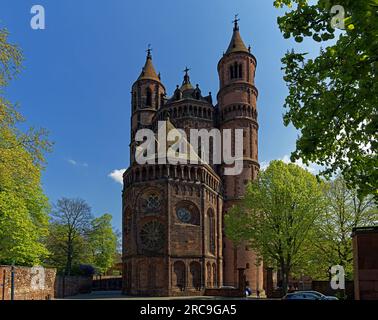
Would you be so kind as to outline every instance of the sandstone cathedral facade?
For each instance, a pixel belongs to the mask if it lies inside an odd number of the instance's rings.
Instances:
[[[124,185],[122,194],[123,206],[123,293],[133,295],[156,296],[201,295],[206,288],[213,288],[238,285],[238,268],[244,268],[246,279],[254,292],[263,290],[264,275],[262,263],[258,261],[256,254],[245,245],[236,246],[225,237],[223,218],[227,211],[243,197],[247,183],[256,177],[259,170],[258,155],[258,128],[256,103],[258,94],[255,84],[256,59],[244,43],[239,32],[238,20],[235,19],[232,38],[228,48],[218,63],[218,72],[220,85],[215,106],[211,94],[204,96],[198,85],[192,85],[186,68],[182,86],[178,86],[171,97],[167,96],[166,89],[159,74],[155,71],[150,50],[148,50],[146,62],[139,77],[132,86],[131,123],[130,166],[123,175]],[[158,121],[167,121],[171,127],[183,129],[187,133],[191,128],[204,129],[243,129],[243,166],[242,173],[238,175],[224,175],[225,164],[215,165],[203,163],[193,164],[139,164],[134,157],[137,149],[136,134],[139,129],[147,128],[156,131]]]

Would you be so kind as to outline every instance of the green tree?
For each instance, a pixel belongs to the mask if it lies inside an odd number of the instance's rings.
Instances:
[[[300,43],[307,37],[325,45],[316,58],[310,58],[306,53],[288,52],[282,60],[285,74],[284,78],[290,91],[285,103],[287,111],[284,117],[285,125],[293,124],[301,133],[296,145],[296,149],[291,160],[302,159],[305,163],[314,162],[325,167],[323,174],[328,177],[341,172],[349,187],[357,188],[360,195],[374,194],[378,198],[378,159],[377,155],[378,135],[378,83],[377,79],[378,65],[378,0],[319,0],[315,1],[299,0],[277,0],[273,3],[278,7],[289,6],[288,10],[283,17],[278,17],[278,24],[285,38],[293,38]],[[340,31],[333,29],[331,22],[334,17],[330,9],[335,5],[341,5],[345,11],[345,18],[340,21],[345,23],[345,30]]]
[[[48,228],[48,201],[41,188],[41,172],[45,162],[44,153],[50,149],[51,145],[46,138],[46,132],[42,130],[36,130],[32,128],[25,132],[18,129],[17,125],[24,120],[22,116],[10,102],[4,98],[4,88],[15,76],[21,70],[22,54],[17,46],[8,42],[8,32],[1,28],[0,33],[0,195],[0,246],[1,250],[0,263],[8,263],[12,262],[23,265],[39,264],[47,255],[47,251],[41,242],[47,234]],[[13,221],[15,226],[10,226]]]
[[[316,239],[311,247],[313,256],[313,261],[316,262],[318,274],[320,278],[328,278],[328,270],[330,266],[337,265],[343,266],[345,270],[347,279],[352,279],[353,271],[353,259],[352,240],[351,236],[353,228],[358,227],[378,225],[378,210],[375,202],[372,196],[368,196],[363,198],[359,197],[356,190],[349,189],[342,177],[339,177],[328,184],[325,193],[326,195],[327,205],[324,212],[320,217],[317,223],[316,232]]]
[[[88,249],[86,240],[91,229],[92,215],[90,206],[82,199],[75,199],[63,198],[58,200],[54,207],[52,214],[52,222],[50,230],[50,239],[53,240],[49,244],[49,249],[53,252],[53,256],[51,260],[61,261],[61,252],[64,252],[64,270],[66,275],[71,275],[72,268],[75,262],[81,260],[83,255]]]
[[[53,221],[49,226],[49,234],[47,238],[46,244],[50,254],[46,262],[47,265],[57,268],[59,273],[73,274],[77,271],[79,266],[85,264],[91,264],[92,258],[86,235],[80,232],[75,234],[76,235],[69,240],[70,244],[69,246],[67,242],[68,237],[67,232],[67,225],[61,224],[61,222]],[[67,268],[68,255],[71,261],[70,260],[71,267]]]
[[[48,264],[52,266],[57,267],[59,271],[69,275],[73,274],[78,270],[80,265],[92,265],[97,272],[104,273],[112,266],[113,266],[117,251],[117,237],[112,228],[111,221],[113,217],[109,214],[105,214],[97,218],[93,218],[90,207],[83,199],[73,199],[63,198],[58,200],[51,215],[52,219],[50,226],[50,232],[47,241],[47,245],[51,254],[48,260]]]
[[[105,273],[109,268],[113,266],[117,251],[117,237],[111,225],[112,217],[110,214],[105,214],[98,218],[95,218],[92,222],[92,226],[88,239],[91,250],[92,256],[92,262],[97,271],[101,273]]]
[[[324,203],[322,185],[312,174],[296,165],[292,164],[286,164],[281,161],[272,161],[267,169],[259,173],[257,180],[250,183],[247,188],[246,194],[240,205],[233,207],[225,218],[225,229],[227,237],[236,243],[243,241],[248,241],[250,246],[263,258],[264,263],[280,269],[283,280],[282,287],[286,293],[289,276],[292,272],[308,263],[306,245],[312,240],[315,223],[323,209]]]
[[[40,226],[34,223],[30,218],[30,214],[24,200],[18,197],[13,193],[4,191],[0,191],[0,264],[10,264],[14,263],[18,265],[25,265],[30,266],[40,264],[42,258],[47,256],[48,252],[44,245],[42,244],[40,239],[41,233]]]

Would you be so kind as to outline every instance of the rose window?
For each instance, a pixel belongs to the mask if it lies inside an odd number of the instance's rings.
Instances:
[[[164,235],[165,234],[164,227],[160,222],[156,221],[152,221],[145,224],[142,228],[140,232],[140,237],[143,248],[147,250],[153,251],[157,251],[161,249],[163,247],[165,238]]]

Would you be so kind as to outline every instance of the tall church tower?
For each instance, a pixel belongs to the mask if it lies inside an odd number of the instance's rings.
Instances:
[[[132,165],[135,159],[134,159],[136,143],[134,138],[137,130],[145,128],[151,128],[152,122],[159,108],[163,106],[165,101],[166,90],[160,79],[160,74],[158,75],[153,65],[151,51],[150,47],[147,51],[147,55],[145,64],[140,75],[133,85],[131,94],[132,96],[132,106],[131,129],[130,162]]]
[[[239,176],[225,175],[221,171],[224,191],[224,213],[243,198],[247,183],[256,178],[259,169],[258,156],[258,128],[256,104],[258,93],[255,84],[256,59],[245,45],[239,32],[238,19],[235,19],[232,38],[227,50],[218,64],[218,71],[220,83],[220,89],[217,97],[220,117],[220,129],[243,129],[243,170]],[[254,292],[258,289],[261,293],[263,286],[263,267],[257,260],[256,254],[244,244],[237,247],[229,240],[224,237],[224,269],[223,273],[225,285],[237,283],[238,277],[237,268],[245,268],[246,279]],[[232,145],[232,155],[236,146]],[[235,141],[233,136],[232,141]]]
[[[222,250],[222,183],[214,168],[206,163],[169,162],[139,163],[134,159],[136,146],[139,142],[134,140],[138,129],[150,129],[157,133],[159,121],[166,121],[167,131],[180,129],[187,130],[191,128],[214,128],[215,112],[211,96],[202,96],[199,84],[195,88],[191,85],[187,67],[182,86],[178,87],[168,100],[165,96],[165,89],[152,64],[151,53],[148,49],[146,62],[141,74],[132,87],[131,141],[130,145],[131,163],[123,176],[122,204],[123,208],[123,292],[130,295],[153,296],[194,296],[203,295],[206,288],[215,288],[223,284],[222,272],[223,267]],[[163,160],[161,156],[154,154],[155,160]]]

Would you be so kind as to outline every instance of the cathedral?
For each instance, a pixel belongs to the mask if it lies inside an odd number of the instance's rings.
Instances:
[[[254,293],[264,290],[264,271],[262,263],[253,251],[245,245],[235,245],[225,237],[223,219],[227,211],[243,197],[247,183],[256,177],[259,171],[258,154],[258,128],[256,104],[258,93],[255,83],[256,58],[242,40],[239,30],[238,19],[235,19],[232,37],[229,45],[218,64],[219,88],[216,105],[211,94],[203,95],[199,85],[192,85],[187,68],[181,85],[176,88],[172,96],[168,96],[160,75],[156,71],[152,60],[151,49],[147,50],[146,62],[139,77],[133,84],[131,94],[131,125],[130,166],[123,175],[124,188],[122,193],[123,213],[123,292],[128,295],[151,296],[202,296],[207,288],[219,288],[238,285],[238,269],[243,269],[248,285]],[[243,129],[243,167],[240,175],[224,175],[226,164],[209,164],[201,162],[197,164],[140,164],[135,160],[138,143],[135,138],[139,129],[148,129],[156,131],[158,121],[167,121],[169,127],[182,129],[187,133],[191,128],[202,129]],[[230,148],[236,148],[234,142]]]

